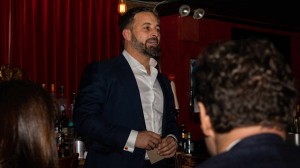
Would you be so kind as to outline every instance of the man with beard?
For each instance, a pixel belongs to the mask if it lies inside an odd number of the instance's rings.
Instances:
[[[142,7],[129,10],[120,20],[120,28],[123,39],[124,51],[117,57],[109,60],[93,63],[87,66],[81,80],[78,96],[76,100],[74,112],[74,119],[76,131],[80,134],[89,138],[90,142],[87,157],[85,163],[85,168],[96,168],[101,167],[110,168],[129,168],[160,167],[164,168],[169,167],[169,163],[171,159],[175,154],[177,149],[177,142],[180,137],[180,130],[176,122],[174,114],[175,114],[174,100],[169,80],[156,69],[158,59],[160,52],[159,44],[160,40],[160,29],[158,16],[149,8]],[[151,164],[149,151],[155,151],[154,155],[163,159],[157,162]]]

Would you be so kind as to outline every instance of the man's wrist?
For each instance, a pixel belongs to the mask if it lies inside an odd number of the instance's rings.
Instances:
[[[178,148],[178,141],[176,137],[177,136],[172,135],[174,134],[170,134],[168,135],[167,136],[167,137],[171,137],[175,142],[176,144],[176,148]]]

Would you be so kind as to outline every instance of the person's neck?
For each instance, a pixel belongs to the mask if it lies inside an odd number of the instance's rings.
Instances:
[[[260,126],[251,126],[247,127],[243,127],[234,129],[228,133],[224,133],[220,134],[216,133],[216,147],[217,153],[221,153],[226,151],[229,146],[230,145],[236,141],[242,140],[244,138],[255,135],[265,133],[272,133],[281,136],[284,140],[285,138],[285,132],[283,131],[281,131],[275,128],[268,128]]]
[[[147,56],[141,53],[135,49],[131,48],[132,47],[128,47],[124,49],[131,55],[129,56],[131,56],[138,61],[138,62],[144,66],[147,71],[148,75],[150,72],[150,67],[149,63],[150,61],[150,57]]]

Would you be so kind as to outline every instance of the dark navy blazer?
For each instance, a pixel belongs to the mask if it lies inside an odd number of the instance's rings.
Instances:
[[[85,167],[88,168],[96,168],[100,167],[107,168],[124,168],[140,168],[144,167],[145,150],[137,148],[131,153],[123,150],[131,130],[142,131],[146,130],[138,85],[129,64],[123,55],[109,60],[98,62],[94,62],[87,66],[82,76],[78,95],[76,100],[74,112],[74,118],[75,128],[78,133],[89,138],[91,142],[89,146]],[[176,122],[174,114],[174,102],[173,93],[171,89],[170,82],[166,77],[159,73],[157,77],[164,96],[164,105],[162,129],[162,138],[171,133],[180,139],[180,131]]]
[[[285,143],[282,138],[274,134],[258,134],[260,135],[251,136],[244,139],[235,145],[232,149],[228,151],[211,158],[202,164],[198,165],[197,168],[300,168],[300,148],[296,146],[289,144]]]

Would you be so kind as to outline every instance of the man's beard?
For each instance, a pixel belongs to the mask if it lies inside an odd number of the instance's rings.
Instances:
[[[158,59],[160,54],[160,47],[159,45],[155,46],[151,46],[147,47],[147,43],[152,40],[155,40],[158,44],[158,38],[154,37],[155,38],[150,38],[146,40],[145,44],[142,43],[138,41],[135,35],[133,33],[132,36],[132,40],[134,48],[136,49],[145,55],[151,58]]]

